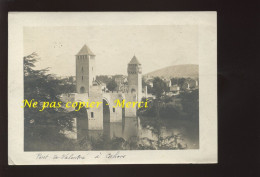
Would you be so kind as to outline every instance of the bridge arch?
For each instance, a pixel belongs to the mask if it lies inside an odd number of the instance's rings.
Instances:
[[[126,118],[125,117],[125,107],[122,107],[122,119]],[[118,97],[120,97],[120,101],[121,101],[125,100],[126,102],[125,97],[125,96],[126,95],[122,94]]]
[[[110,107],[108,99],[103,97],[103,101],[102,99],[103,103],[103,123],[109,123],[110,121]]]
[[[107,102],[108,105],[110,105],[110,99],[108,98],[109,97],[103,96],[102,100],[103,98],[103,103],[104,101]]]

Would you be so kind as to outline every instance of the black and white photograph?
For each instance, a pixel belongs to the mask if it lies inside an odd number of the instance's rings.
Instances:
[[[147,150],[176,149],[199,149],[199,102],[198,31],[196,26],[115,26],[109,27],[66,28],[62,27],[24,27],[24,48],[25,52],[24,61],[24,123],[25,127],[24,138],[24,145],[25,151],[45,151],[52,150],[56,151],[79,150]],[[39,107],[29,106],[38,101]]]
[[[216,13],[212,12],[198,13],[98,13],[36,13],[32,16],[27,13],[19,13],[9,14],[10,30],[11,35],[20,30],[17,34],[10,37],[10,46],[9,54],[12,59],[9,66],[16,62],[18,78],[9,79],[9,94],[17,91],[14,86],[19,83],[19,97],[14,98],[15,105],[19,105],[19,112],[11,113],[9,118],[14,122],[17,114],[23,118],[8,130],[15,128],[19,130],[19,138],[13,134],[10,138],[19,139],[17,146],[23,153],[32,154],[32,158],[40,164],[45,164],[48,160],[54,163],[91,163],[91,157],[94,164],[113,163],[139,163],[138,154],[153,154],[157,152],[157,156],[174,153],[178,154],[173,162],[171,158],[166,160],[156,159],[150,163],[167,163],[203,162],[202,155],[197,162],[195,157],[191,157],[189,153],[199,154],[204,152],[206,162],[215,162],[216,150],[210,148],[209,152],[207,146],[216,146],[216,83],[216,18]],[[15,149],[9,138],[10,149]],[[139,162],[149,163],[149,158]],[[32,163],[28,160],[21,164]],[[12,54],[12,50],[17,50],[16,54]],[[26,19],[22,22],[15,19]],[[190,156],[192,160],[184,160]],[[213,142],[207,144],[208,139]],[[10,158],[11,163],[16,160]],[[18,45],[14,40],[20,41]]]

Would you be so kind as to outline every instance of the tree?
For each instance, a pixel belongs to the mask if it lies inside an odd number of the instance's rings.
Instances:
[[[148,85],[145,81],[143,77],[142,79],[142,88],[146,88],[144,87]]]
[[[155,95],[157,99],[161,99],[160,98],[165,91],[167,91],[167,86],[165,82],[161,79],[159,77],[155,77],[153,81],[153,87],[152,91],[154,95]]]
[[[183,85],[186,81],[186,79],[184,78],[179,78],[178,80],[178,84],[180,87],[181,89],[183,86]]]
[[[171,81],[172,85],[177,85],[181,87],[179,88],[182,88],[184,83],[186,82],[187,78],[172,78]]]
[[[111,91],[115,91],[115,90],[117,86],[117,82],[116,84],[115,80],[111,80],[107,85],[107,89]]]
[[[98,75],[100,76],[96,76],[96,79],[106,84],[109,84],[107,83],[111,82],[112,79],[105,75]]]
[[[25,148],[27,150],[31,150],[30,145],[34,144],[35,141],[41,142],[56,143],[64,137],[61,133],[60,135],[61,130],[67,129],[72,130],[72,118],[71,114],[61,107],[57,108],[45,108],[44,111],[39,111],[40,107],[40,103],[45,102],[57,102],[55,103],[61,102],[60,97],[64,90],[64,85],[61,80],[56,79],[53,75],[47,74],[48,68],[40,70],[35,70],[35,63],[39,61],[39,57],[35,52],[29,55],[24,57],[24,99],[29,101],[29,102],[33,99],[38,102],[38,108],[29,108],[27,105],[24,109],[24,120],[25,136],[24,134]]]
[[[61,90],[59,90],[63,93],[75,93],[76,91],[76,87],[75,83],[68,82],[68,80],[66,79],[61,79],[60,81],[62,82],[58,85],[62,85],[60,87]]]
[[[142,88],[145,88],[147,85],[147,93],[152,93],[152,87],[148,84],[145,82],[144,78],[142,78]]]
[[[177,85],[178,83],[178,78],[171,78],[171,84],[173,85]]]
[[[195,90],[191,92],[184,92],[178,96],[180,97],[182,101],[181,100],[183,107],[183,111],[188,114],[188,116],[192,119],[198,120],[199,118],[199,91],[197,90]]]

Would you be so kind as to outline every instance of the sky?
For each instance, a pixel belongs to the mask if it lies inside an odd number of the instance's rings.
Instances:
[[[36,65],[36,69],[42,69],[50,66],[50,73],[60,76],[75,76],[75,56],[85,43],[95,55],[96,65],[96,75],[102,75],[127,74],[127,65],[135,54],[142,65],[143,74],[168,66],[184,64],[198,64],[198,27],[195,25],[187,25],[183,26],[179,25],[144,25],[128,26],[94,26],[62,27],[24,27],[24,56],[28,55],[35,52],[39,55],[40,60]]]

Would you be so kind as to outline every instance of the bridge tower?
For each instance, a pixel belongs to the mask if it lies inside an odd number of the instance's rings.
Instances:
[[[76,55],[76,89],[77,93],[90,93],[90,87],[96,79],[95,70],[95,56],[91,50],[89,49],[87,45],[84,45],[81,49]]]
[[[137,56],[134,56],[129,63],[128,66],[127,70],[128,74],[128,92],[132,93],[136,93],[137,97],[137,101],[141,101],[142,95],[142,68],[141,64],[136,57]]]

